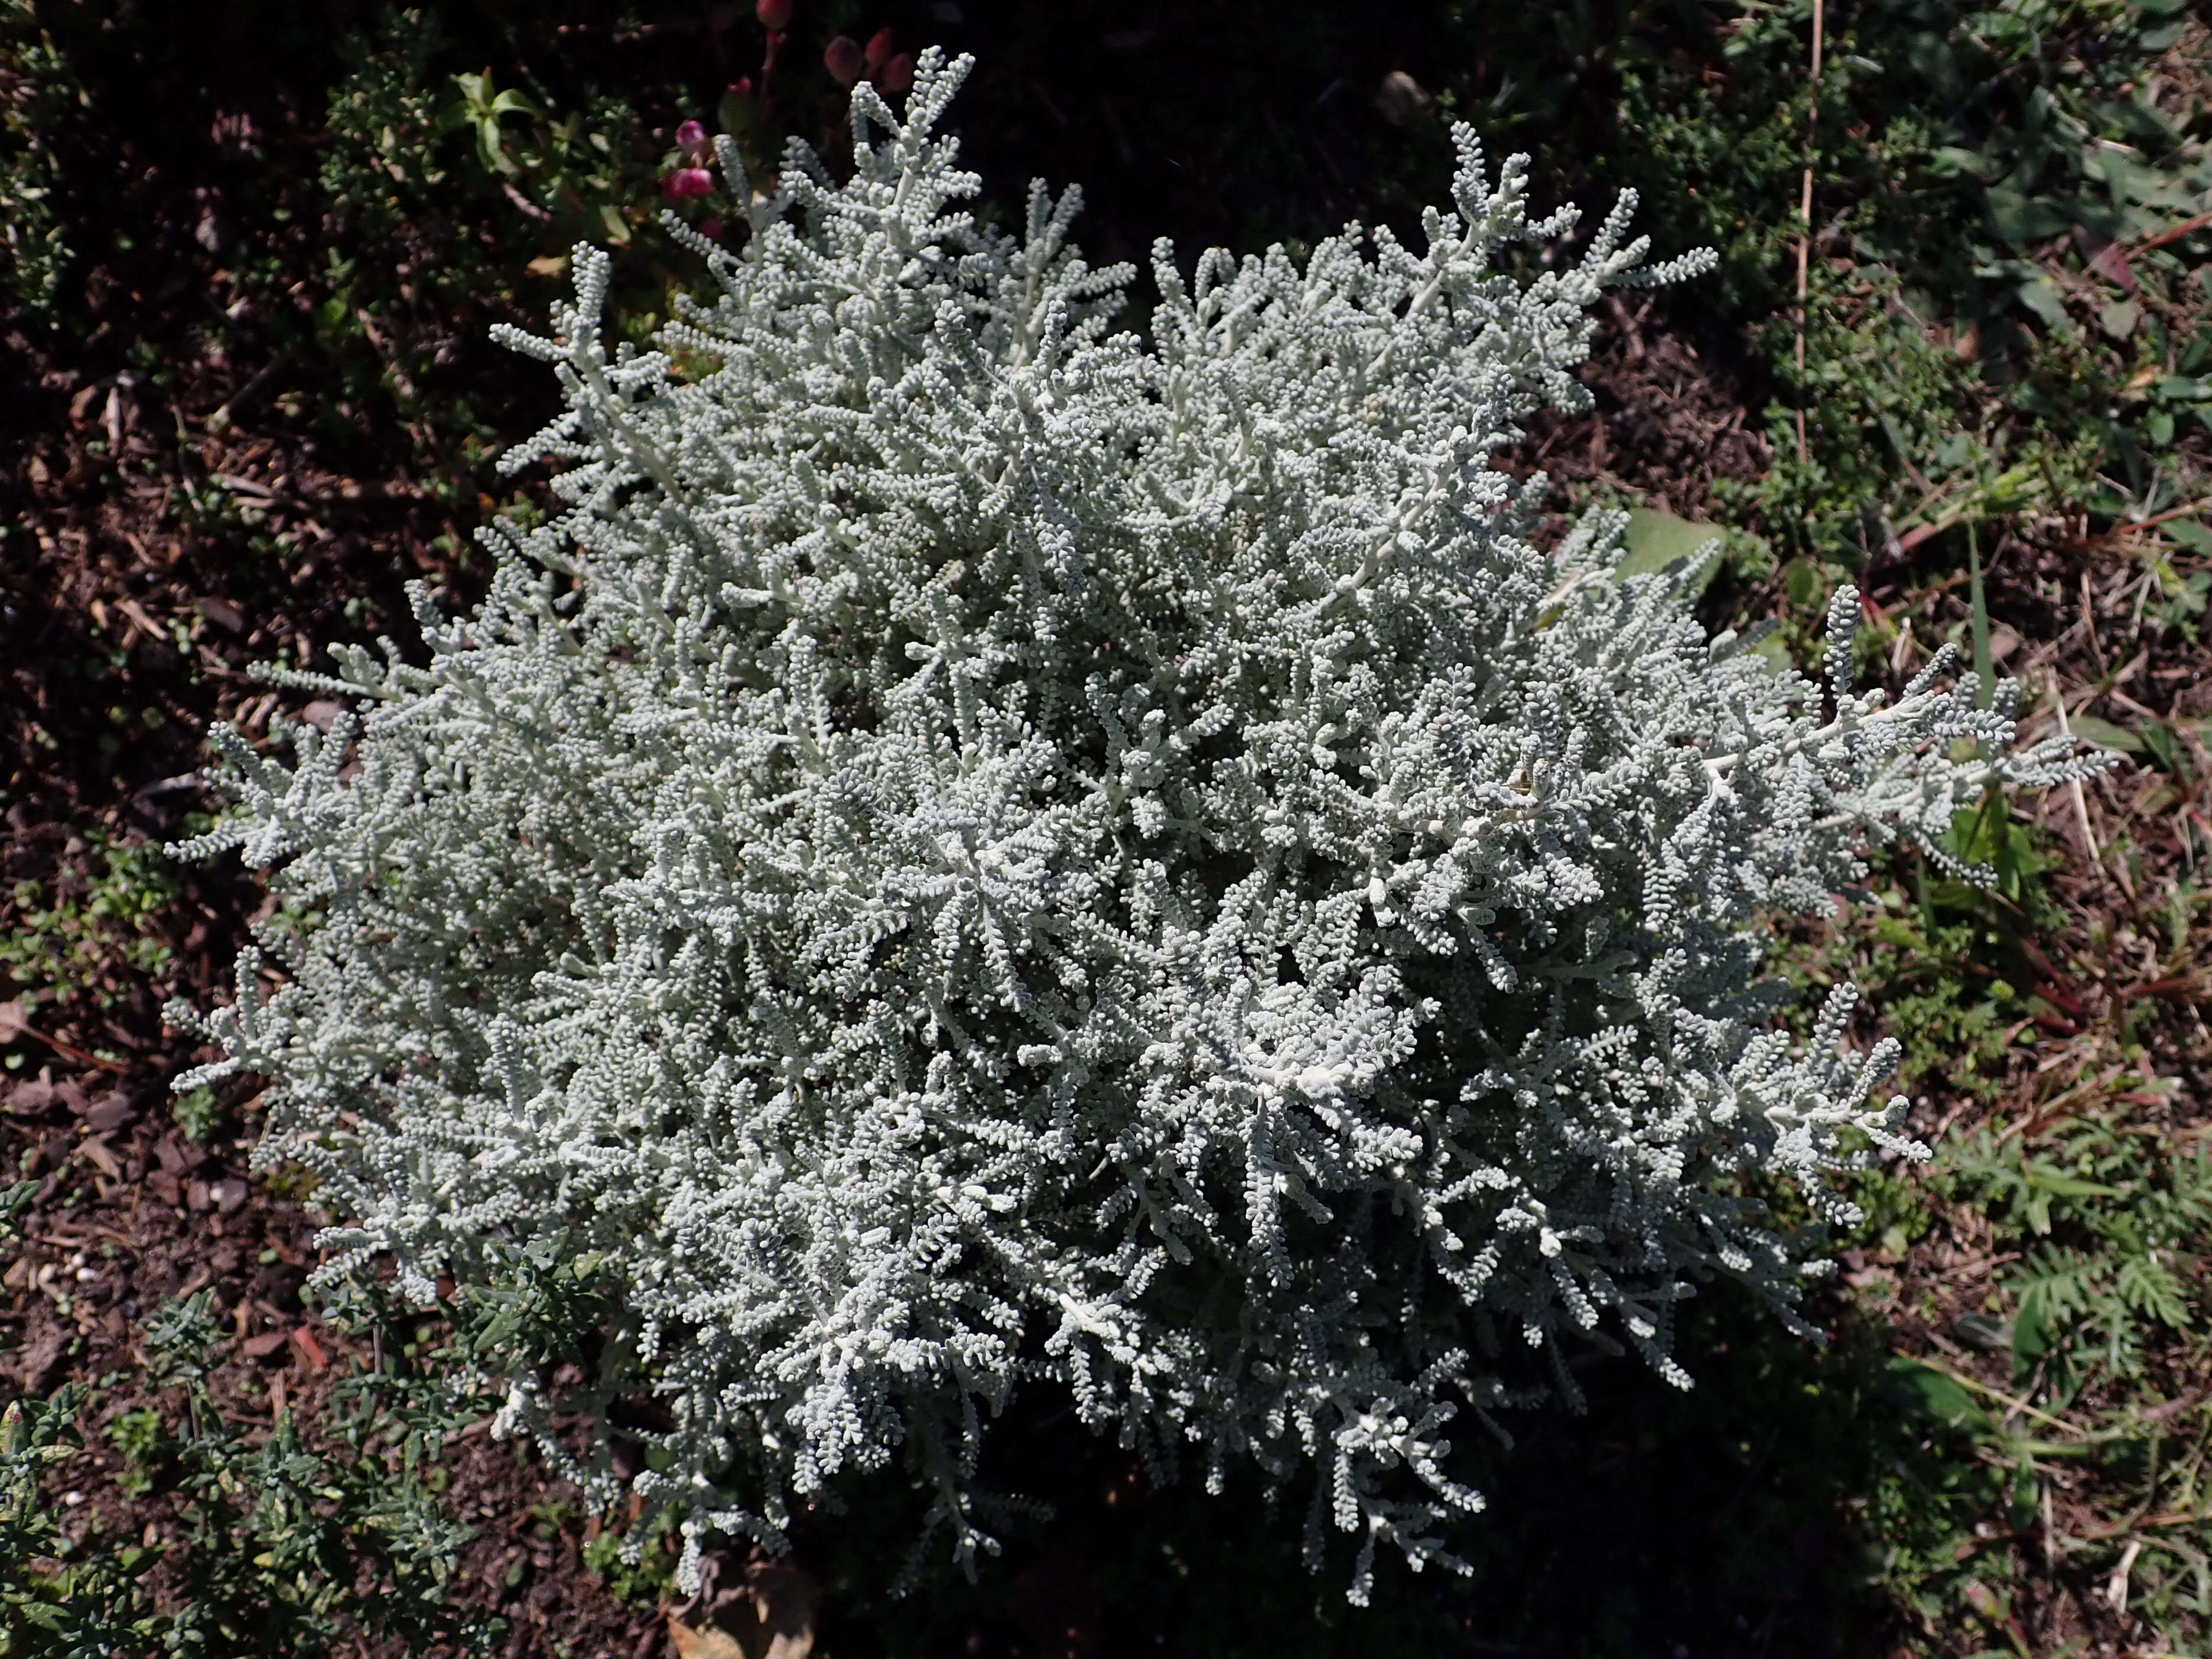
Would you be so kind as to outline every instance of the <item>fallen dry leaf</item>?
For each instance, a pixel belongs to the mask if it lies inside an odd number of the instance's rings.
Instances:
[[[106,1144],[105,1135],[94,1135],[81,1142],[76,1150],[78,1155],[91,1163],[110,1179],[119,1179],[122,1174],[121,1167]]]
[[[792,1560],[756,1560],[748,1566],[746,1578],[763,1644],[757,1639],[746,1645],[756,1650],[751,1659],[809,1659],[814,1641],[814,1620],[821,1599],[820,1588],[811,1576]]]
[[[678,1659],[810,1659],[815,1639],[814,1626],[821,1600],[820,1587],[811,1576],[793,1561],[756,1558],[744,1565],[741,1582],[703,1601],[701,1624],[693,1626],[672,1610],[666,1615]],[[709,1614],[728,1621],[729,1628],[705,1621]]]
[[[119,1090],[110,1092],[92,1103],[86,1113],[84,1121],[88,1127],[96,1133],[110,1132],[125,1125],[137,1116],[139,1108],[137,1096],[134,1091]]]
[[[696,1627],[689,1625],[672,1611],[666,1615],[670,1635],[678,1659],[749,1659],[738,1639],[712,1625]]]

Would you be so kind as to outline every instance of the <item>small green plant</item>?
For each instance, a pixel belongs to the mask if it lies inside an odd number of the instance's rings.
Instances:
[[[175,1483],[182,1499],[182,1535],[174,1559],[181,1604],[163,1634],[173,1654],[322,1653],[355,1629],[399,1639],[411,1653],[445,1640],[482,1652],[499,1634],[492,1622],[455,1607],[444,1594],[461,1547],[473,1532],[446,1517],[406,1449],[409,1434],[453,1425],[447,1392],[393,1386],[381,1411],[373,1396],[384,1379],[357,1376],[341,1387],[339,1401],[319,1425],[327,1451],[310,1445],[294,1416],[282,1413],[266,1439],[251,1444],[222,1418],[206,1379],[206,1356],[216,1336],[210,1292],[167,1307],[148,1327],[159,1376],[185,1392],[185,1429],[176,1443]]]
[[[1978,516],[2078,510],[2152,513],[2202,494],[2199,464],[2172,447],[2212,416],[2212,294],[2197,276],[2212,228],[2202,217],[2212,178],[2201,76],[2205,27],[2182,0],[1869,0],[1826,6],[1820,77],[1812,80],[1813,0],[1753,6],[1469,8],[1461,21],[1490,70],[1441,89],[1444,104],[1493,133],[1525,128],[1571,179],[1590,174],[1637,185],[1671,241],[1716,246],[1721,262],[1709,301],[1741,322],[1778,388],[1766,422],[1773,465],[1732,499],[1784,557],[1805,557],[1830,580]],[[1594,82],[1607,86],[1611,120],[1588,122]],[[1805,305],[1794,290],[1807,238]],[[1812,222],[1799,216],[1809,175]]]
[[[0,0],[0,297],[34,312],[52,302],[72,257],[55,206],[64,184],[58,138],[64,113],[84,95],[28,0]]]
[[[675,1596],[681,1547],[673,1517],[664,1514],[644,1522],[638,1536],[612,1530],[602,1530],[583,1545],[580,1556],[585,1568],[600,1576],[617,1601],[658,1603]]]
[[[2206,1304],[2203,1243],[2212,1234],[2212,1161],[2202,1136],[2179,1143],[2157,1127],[2130,1123],[2109,1109],[2045,1127],[1993,1124],[1954,1139],[1938,1164],[1938,1189],[1982,1206],[2022,1257],[2002,1283],[2014,1310],[2008,1334],[2016,1376],[2039,1375],[2057,1401],[2069,1398],[2099,1371],[2128,1380],[2143,1373],[2145,1344],[2156,1332],[2179,1337],[2197,1329]]]
[[[104,1431],[110,1443],[125,1459],[125,1470],[117,1481],[119,1489],[133,1499],[146,1497],[155,1487],[154,1462],[163,1449],[164,1433],[161,1413],[150,1408],[141,1408],[120,1414]]]
[[[426,489],[472,494],[450,464],[455,457],[480,463],[501,432],[485,398],[452,375],[453,319],[472,319],[470,334],[544,303],[539,285],[565,269],[568,250],[582,238],[627,246],[661,205],[635,113],[618,100],[599,94],[563,114],[541,88],[497,85],[490,70],[452,73],[456,50],[434,15],[393,9],[344,43],[348,70],[328,103],[328,146],[319,181],[336,234],[325,251],[313,324],[317,349],[338,371],[318,416],[324,426],[348,431],[362,411],[386,410],[404,420],[424,451]],[[665,283],[642,266],[615,309],[643,311],[660,305]]]
[[[0,932],[0,972],[40,999],[66,1005],[83,1000],[98,1008],[113,1006],[117,969],[137,975],[157,975],[172,961],[173,949],[156,930],[156,922],[181,891],[173,867],[156,844],[125,842],[94,828],[74,839],[59,875],[48,882],[21,881],[15,884],[5,932]]]
[[[224,1416],[209,1376],[218,1340],[210,1291],[163,1307],[145,1329],[155,1381],[178,1404],[173,1417],[149,1406],[118,1414],[105,1433],[125,1462],[116,1484],[124,1496],[173,1521],[166,1542],[113,1547],[89,1525],[72,1536],[40,1484],[46,1473],[83,1451],[75,1423],[94,1402],[86,1384],[9,1406],[0,1438],[0,1604],[11,1616],[0,1638],[0,1659],[70,1659],[156,1650],[181,1659],[238,1655],[306,1656],[351,1648],[356,1636],[400,1643],[404,1651],[487,1652],[501,1633],[499,1622],[458,1606],[446,1593],[461,1547],[473,1533],[444,1516],[431,1490],[436,1453],[445,1437],[479,1413],[448,1366],[358,1376],[343,1382],[310,1432],[289,1413],[264,1437],[244,1434]]]
[[[83,1384],[70,1384],[49,1399],[17,1400],[0,1413],[0,1659],[92,1659],[92,1656],[143,1651],[156,1642],[165,1623],[150,1611],[143,1577],[157,1553],[134,1544],[112,1552],[85,1548],[62,1524],[63,1511],[42,1489],[48,1472],[83,1451],[76,1422],[89,1393]]]
[[[185,1091],[174,1097],[172,1108],[174,1117],[189,1139],[195,1145],[206,1146],[222,1128],[227,1116],[214,1090],[202,1087]]]
[[[1869,988],[1903,1046],[1899,1076],[1907,1090],[1939,1084],[1992,1102],[2006,1073],[2005,1056],[2037,1015],[2053,1012],[2031,988],[2041,978],[2028,954],[2033,933],[2053,920],[2045,877],[2053,861],[2039,827],[2014,814],[2003,799],[1992,794],[1956,815],[1941,843],[1943,853],[1988,872],[1987,884],[1959,880],[1930,860],[1900,858],[1867,903],[1845,913],[1820,950],[1792,971],[1809,984],[1849,979]]]

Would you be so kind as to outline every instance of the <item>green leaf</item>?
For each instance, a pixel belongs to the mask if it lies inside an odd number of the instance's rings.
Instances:
[[[2134,732],[2100,718],[2087,715],[2075,715],[2069,720],[2070,728],[2075,736],[2090,744],[2132,754],[2142,752],[2145,747],[2142,738]]]
[[[2031,198],[2009,189],[1992,188],[1984,192],[1985,214],[1992,233],[1998,240],[2017,247],[2025,247],[2060,234],[2069,227],[2069,218],[2046,200]]]
[[[13,1237],[12,1218],[27,1208],[35,1197],[42,1183],[34,1178],[17,1182],[0,1194],[0,1238]]]
[[[2159,198],[2164,181],[2159,174],[2117,148],[2105,148],[2100,155],[2101,172],[2115,202],[2150,202]]]
[[[2043,1287],[2039,1284],[2028,1286],[2020,1296],[2016,1314],[2012,1324],[2014,1363],[2016,1372],[2026,1371],[2051,1347],[2056,1335],[2057,1318],[2049,1297],[2043,1293]]]
[[[1986,1414],[1975,1404],[1966,1389],[1950,1376],[1919,1361],[1901,1358],[1892,1360],[1887,1370],[1893,1391],[1909,1406],[1950,1427],[1984,1431],[1990,1427]]]
[[[2021,282],[2014,290],[2016,299],[2056,332],[2068,332],[2073,328],[2072,319],[2066,311],[2059,291],[2048,277],[2039,275]]]
[[[2115,1285],[2123,1301],[2137,1313],[2175,1329],[2187,1329],[2191,1322],[2186,1291],[2180,1281],[2166,1266],[2149,1256],[2136,1256],[2123,1263]]]
[[[2171,730],[2162,724],[2154,721],[2145,724],[2142,732],[2143,743],[2159,765],[2170,771],[2179,770],[2181,758],[2180,748]]]
[[[1970,177],[1978,179],[1987,177],[1990,167],[1988,159],[1978,152],[1954,146],[1937,146],[1929,155],[1930,170],[1939,178]]]
[[[2028,1166],[2026,1177],[2029,1185],[2056,1196],[2075,1197],[2111,1197],[2119,1195],[2119,1189],[2108,1185],[2064,1174],[2040,1163]]]
[[[1622,578],[1659,573],[1685,561],[1698,561],[1700,567],[1692,579],[1692,592],[1703,592],[1720,565],[1722,533],[1717,528],[1649,508],[1632,509],[1623,538],[1624,554],[1616,572]]]
[[[2201,521],[2185,519],[2171,521],[2164,527],[2166,534],[2174,540],[2200,554],[2212,556],[2212,529]]]
[[[1826,582],[1817,562],[1801,557],[1791,561],[1783,570],[1784,592],[1791,605],[1801,611],[1811,610],[1819,605],[1826,589]]]

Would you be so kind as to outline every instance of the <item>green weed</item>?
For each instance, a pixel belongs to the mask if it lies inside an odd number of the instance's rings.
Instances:
[[[221,1130],[228,1118],[217,1097],[210,1088],[200,1087],[176,1097],[172,1103],[173,1114],[189,1139],[195,1145],[206,1146]]]
[[[2143,1375],[2145,1341],[2159,1333],[2182,1336],[2196,1329],[2204,1304],[2203,1243],[2212,1233],[2212,1162],[2202,1139],[2179,1144],[2157,1127],[2130,1123],[2106,1109],[2037,1131],[1995,1122],[1948,1143],[1937,1163],[1939,1191],[1982,1205],[2006,1241],[2026,1247],[2002,1285],[2014,1309],[2008,1335],[2016,1376],[2038,1376],[2061,1407],[2100,1372],[2130,1381]]]
[[[1826,6],[1826,48],[1817,91],[1808,80],[1812,0],[1773,4],[1464,9],[1456,20],[1488,68],[1445,87],[1446,107],[1538,150],[1571,191],[1586,179],[1636,185],[1661,246],[1713,246],[1723,261],[1698,301],[1740,322],[1778,389],[1766,416],[1773,465],[1731,503],[1784,556],[1809,559],[1827,581],[1977,518],[2091,507],[2109,516],[2188,499],[2197,469],[2171,446],[2212,416],[2212,306],[2198,271],[2212,229],[2197,222],[2212,185],[2204,107],[2186,91],[2204,39],[2182,0],[2003,0],[1962,8],[1938,0],[1847,0]],[[1795,301],[1802,178],[1809,167],[1814,186],[1806,306]]]
[[[396,1642],[410,1653],[445,1643],[463,1652],[488,1652],[503,1633],[499,1623],[459,1607],[446,1593],[461,1547],[474,1534],[443,1515],[427,1479],[443,1439],[475,1415],[476,1401],[446,1381],[360,1374],[340,1384],[313,1437],[289,1413],[264,1437],[245,1436],[223,1416],[209,1378],[217,1335],[209,1291],[157,1313],[145,1332],[156,1383],[182,1398],[175,1418],[146,1407],[117,1416],[106,1434],[125,1461],[118,1486],[133,1501],[163,1500],[174,1524],[165,1543],[114,1547],[89,1526],[70,1534],[41,1490],[45,1473],[82,1452],[74,1423],[94,1401],[83,1384],[9,1407],[0,1439],[0,1603],[14,1615],[0,1641],[4,1659],[74,1659],[87,1654],[158,1650],[182,1659],[202,1655],[310,1655],[350,1649],[358,1635]]]
[[[82,1451],[75,1422],[89,1391],[82,1384],[70,1384],[48,1400],[16,1400],[0,1414],[0,1654],[6,1659],[77,1659],[78,1656],[144,1650],[157,1640],[163,1622],[150,1612],[143,1576],[156,1559],[156,1552],[137,1546],[77,1554],[77,1540],[63,1528],[58,1511],[41,1488],[46,1474]]]
[[[54,204],[66,184],[55,137],[67,111],[84,96],[28,0],[0,0],[0,293],[18,306],[38,308],[53,301],[72,257]]]
[[[614,1530],[602,1530],[582,1545],[581,1559],[586,1569],[598,1575],[617,1601],[655,1604],[673,1597],[678,1548],[673,1522],[665,1516],[645,1528],[638,1539]]]
[[[153,1466],[165,1443],[161,1414],[149,1407],[122,1413],[106,1427],[106,1437],[125,1460],[125,1469],[117,1480],[118,1486],[128,1498],[141,1498],[151,1492],[155,1486]]]
[[[455,50],[434,15],[393,9],[371,29],[349,34],[343,50],[349,67],[327,106],[328,148],[318,181],[337,234],[325,249],[313,325],[315,349],[339,371],[317,415],[325,428],[349,433],[367,411],[389,409],[410,428],[429,459],[459,446],[468,465],[436,471],[458,488],[509,434],[469,386],[451,374],[453,321],[532,320],[556,294],[569,249],[580,239],[627,247],[661,209],[657,175],[632,109],[618,98],[597,94],[563,113],[544,88],[496,85],[491,71],[454,73]],[[669,275],[649,258],[625,259],[615,317],[665,310]]]
[[[162,912],[179,897],[181,886],[169,861],[155,843],[126,843],[95,828],[73,839],[59,876],[50,883],[21,881],[14,887],[11,925],[0,936],[0,970],[40,999],[65,1005],[83,1000],[101,1009],[114,1006],[116,969],[149,977],[163,972],[173,951],[155,929]]]

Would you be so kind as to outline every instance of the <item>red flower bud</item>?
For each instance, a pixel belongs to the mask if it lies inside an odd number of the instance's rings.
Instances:
[[[724,95],[726,99],[744,99],[751,97],[754,91],[753,82],[750,76],[742,76],[727,88]]]
[[[850,86],[860,78],[864,68],[864,57],[861,46],[848,36],[841,35],[833,40],[826,48],[823,56],[824,65],[831,77],[842,86]]]
[[[696,120],[686,120],[676,130],[675,139],[678,147],[687,150],[706,144],[707,137],[703,125]]]
[[[910,53],[900,53],[890,58],[884,66],[878,82],[881,90],[889,94],[902,94],[909,89],[915,79],[915,59]]]
[[[781,32],[788,27],[793,14],[793,0],[757,0],[756,15],[762,25],[771,32]]]
[[[887,27],[878,30],[866,43],[864,58],[866,70],[872,76],[881,70],[892,55],[894,40],[891,30]]]
[[[699,223],[697,228],[700,234],[711,240],[718,240],[722,234],[723,223],[718,216],[709,216]]]
[[[674,203],[688,198],[706,196],[712,193],[714,186],[711,176],[705,168],[684,167],[671,171],[662,180],[661,190],[665,199]]]

